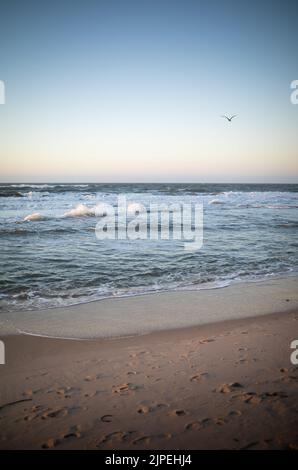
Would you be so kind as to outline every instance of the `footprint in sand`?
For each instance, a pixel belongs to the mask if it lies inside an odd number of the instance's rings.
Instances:
[[[140,406],[137,410],[137,413],[142,414],[146,414],[152,411],[151,407],[143,405],[144,406]]]
[[[70,398],[74,395],[78,394],[82,391],[81,390],[80,388],[76,388],[69,386],[65,386],[67,387],[62,387],[55,390],[57,395],[62,398]],[[48,393],[52,392],[54,390],[49,390]]]
[[[200,422],[199,421],[196,421],[186,424],[185,429],[186,431],[193,430],[197,430],[202,428],[202,426]]]
[[[293,381],[297,381],[298,379],[297,368],[293,367],[288,368],[290,369],[285,368],[281,368],[280,371],[283,374],[281,380],[287,382]]]
[[[135,431],[126,431],[128,432],[120,431],[115,431],[113,432],[105,435],[101,438],[96,446],[97,447],[99,447],[103,444],[113,444],[115,441],[126,442],[131,436]]]
[[[94,391],[86,392],[84,395],[84,397],[88,398],[92,398],[98,395],[99,393],[100,395],[100,391],[98,390]]]
[[[206,379],[211,376],[206,372],[202,372],[204,373],[200,373],[191,377],[190,380],[192,382],[198,382],[202,380],[202,379]]]
[[[53,418],[58,418],[63,417],[67,415],[72,415],[76,413],[85,409],[87,408],[82,407],[78,407],[75,406],[71,407],[67,407],[56,409],[48,409],[43,413],[41,417],[42,419]]]
[[[296,450],[297,452],[298,448],[298,444],[296,443],[291,443],[288,445],[288,449],[291,450]]]
[[[143,351],[135,352],[129,355],[129,357],[134,358],[138,358],[143,356],[144,355],[150,354],[149,353],[149,351],[145,351],[147,350]]]
[[[98,375],[89,375],[84,378],[85,381],[88,382],[94,381],[99,379],[101,377],[100,374],[96,374]]]
[[[241,364],[249,362],[248,361],[248,359],[246,358],[240,358],[239,360],[234,363],[237,364]]]
[[[72,426],[65,434],[63,434],[62,438],[64,439],[77,438],[81,438],[82,436],[81,430],[81,426],[79,425],[74,425],[76,426]]]
[[[170,433],[165,433],[163,434],[146,436],[142,436],[132,441],[133,446],[134,445],[145,444],[149,444],[153,441],[155,440],[166,439],[170,439],[172,438],[172,434]]]
[[[240,450],[247,450],[252,448],[255,447],[260,444],[259,441],[255,441],[255,442],[248,443],[248,444],[240,448]]]
[[[112,391],[113,389],[113,393],[123,394],[127,394],[132,391],[135,391],[141,388],[140,386],[135,385],[131,383],[126,383],[121,385],[115,386],[113,386]]]
[[[188,431],[194,431],[202,429],[209,425],[213,422],[215,424],[220,426],[225,424],[228,423],[229,419],[231,418],[240,416],[242,414],[241,411],[235,410],[230,411],[227,416],[222,416],[214,418],[203,418],[203,419],[191,422],[185,425],[185,430]]]
[[[137,413],[142,414],[146,414],[152,412],[158,411],[160,410],[168,407],[168,405],[161,403],[154,403],[149,406],[150,405],[140,404],[140,405],[137,410]]]
[[[211,419],[209,418],[202,418],[204,419],[194,421],[189,423],[185,425],[185,430],[187,431],[191,431],[198,430],[204,428],[209,424],[211,423]]]
[[[29,410],[29,414],[23,417],[25,421],[30,421],[33,419],[37,418],[41,416],[45,409],[43,406],[39,405],[35,405]]]
[[[239,410],[231,410],[230,412],[229,410],[228,416],[232,417],[241,416],[242,414],[243,413]]]
[[[225,418],[219,417],[218,418],[214,418],[214,420],[213,420],[215,424],[219,425],[223,425],[227,423],[227,420],[223,419]]]
[[[22,393],[23,396],[28,397],[32,397],[34,392],[32,392],[34,391],[30,389],[25,391]]]
[[[175,409],[177,410],[173,410],[168,413],[170,417],[171,416],[175,416],[178,417],[185,416],[187,413],[182,409]]]
[[[56,418],[63,417],[69,414],[67,408],[60,408],[62,409],[53,410],[49,410],[44,413],[43,414],[41,417],[43,420],[49,418]]]
[[[49,438],[41,447],[44,449],[51,449],[56,447],[64,441],[62,440],[67,440],[72,438],[76,438],[77,439],[81,437],[81,430],[80,426],[72,426],[68,431],[61,436],[61,438]]]
[[[151,437],[149,436],[145,436],[138,438],[133,441],[132,443],[133,445],[144,444],[149,444],[151,440]]]
[[[61,443],[61,440],[59,439],[49,438],[41,447],[44,449],[50,449],[54,448]]]
[[[235,382],[228,384],[224,384],[218,387],[217,391],[220,393],[224,393],[224,394],[233,392],[234,391],[238,388],[242,388],[243,386],[243,385],[237,382]]]
[[[282,398],[286,398],[289,396],[284,392],[281,391],[277,392],[265,392],[258,394],[254,392],[244,392],[239,395],[235,396],[246,403],[258,405],[259,404],[265,400],[276,401]]]
[[[205,338],[207,339],[203,339],[199,341],[199,344],[204,344],[208,343],[213,342],[216,340],[212,338]]]
[[[112,421],[113,415],[107,414],[105,415],[104,415],[100,418],[102,422],[107,423],[113,422]]]

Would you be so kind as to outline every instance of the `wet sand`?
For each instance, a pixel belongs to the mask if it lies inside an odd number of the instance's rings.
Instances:
[[[110,298],[72,306],[40,310],[0,313],[0,335],[23,333],[53,337],[87,339],[102,338],[109,338],[142,334],[159,331],[197,326],[228,320],[245,318],[268,314],[285,312],[291,310],[298,309],[298,277],[294,276],[275,279],[270,279],[260,282],[239,282],[224,288],[183,291],[174,291],[127,297]]]

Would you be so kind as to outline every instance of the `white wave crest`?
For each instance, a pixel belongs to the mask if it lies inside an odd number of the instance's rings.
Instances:
[[[38,213],[33,213],[29,215],[24,218],[23,221],[36,221],[43,220],[44,218],[44,216],[42,214]]]
[[[210,203],[207,204],[224,204],[224,202],[218,199],[214,199],[208,202]]]
[[[78,217],[91,216],[95,216],[95,208],[93,207],[90,208],[83,204],[79,204],[73,209],[63,214],[63,217]]]

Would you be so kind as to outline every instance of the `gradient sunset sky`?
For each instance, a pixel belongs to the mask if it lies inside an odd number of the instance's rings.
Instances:
[[[173,1],[155,0],[149,1],[25,1],[2,0],[0,8],[0,79],[5,82],[6,104],[0,106],[0,178],[2,182],[116,182],[120,181],[135,182],[298,182],[298,107],[290,103],[290,83],[298,77],[298,1],[198,1],[189,0]],[[221,114],[239,114],[231,124],[221,118]]]

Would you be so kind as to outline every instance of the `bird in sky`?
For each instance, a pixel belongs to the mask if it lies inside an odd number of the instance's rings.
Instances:
[[[233,121],[231,120],[237,116],[238,115],[234,115],[229,117],[225,115],[222,115],[224,116],[220,116],[226,119],[230,122]]]

